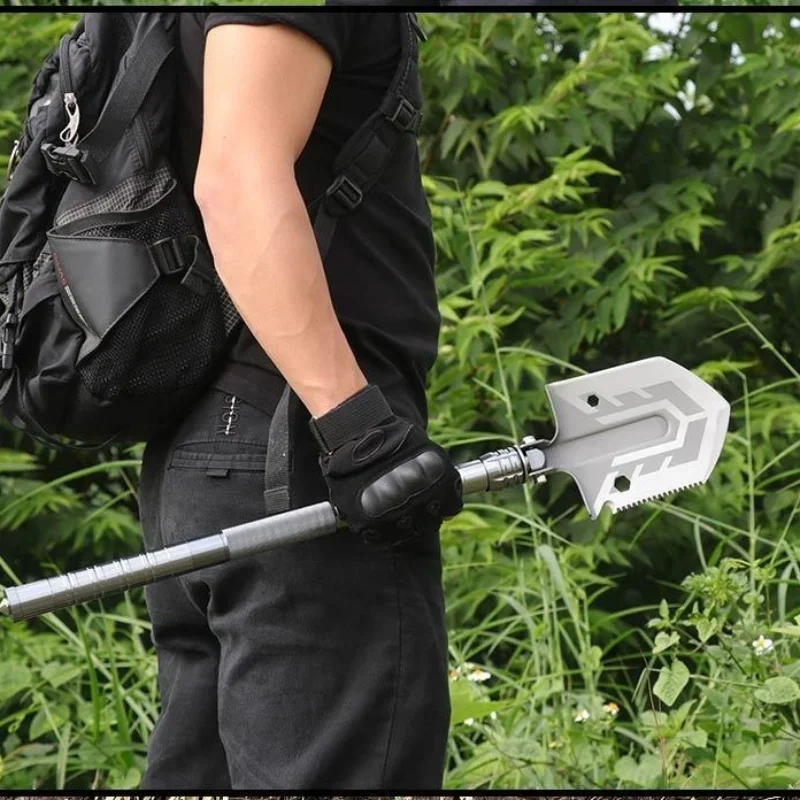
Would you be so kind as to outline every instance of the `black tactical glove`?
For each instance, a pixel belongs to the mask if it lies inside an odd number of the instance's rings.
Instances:
[[[320,464],[329,489],[330,500],[351,529],[373,544],[394,546],[409,540],[419,534],[438,531],[444,518],[457,514],[463,506],[461,479],[447,453],[429,439],[421,428],[396,416],[378,386],[369,385],[326,414],[310,421],[310,427],[321,449]]]

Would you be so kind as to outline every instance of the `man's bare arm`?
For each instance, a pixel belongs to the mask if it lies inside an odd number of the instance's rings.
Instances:
[[[313,231],[294,174],[294,165],[314,125],[333,66],[326,50],[308,36],[283,25],[221,25],[208,32],[205,59],[203,136],[195,189],[218,273],[249,329],[315,418],[344,401],[367,384],[335,315]]]

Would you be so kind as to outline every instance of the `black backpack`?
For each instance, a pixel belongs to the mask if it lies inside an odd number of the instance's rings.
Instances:
[[[111,441],[144,441],[170,423],[212,382],[223,363],[242,322],[215,271],[201,222],[169,159],[177,72],[175,60],[182,19],[177,12],[116,13],[88,13],[47,58],[35,79],[23,131],[10,160],[8,185],[0,201],[0,409],[13,425],[54,446],[101,446]],[[355,210],[386,167],[402,134],[417,133],[420,121],[418,86],[406,91],[416,54],[416,21],[412,14],[401,14],[402,54],[397,73],[380,107],[350,139],[334,163],[335,178],[324,195],[310,206],[320,250],[324,258],[338,219]]]

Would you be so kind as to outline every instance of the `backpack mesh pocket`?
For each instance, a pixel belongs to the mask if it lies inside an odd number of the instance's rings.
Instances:
[[[97,399],[110,400],[122,397],[162,397],[165,412],[171,404],[180,403],[205,385],[227,350],[228,335],[235,328],[239,318],[234,306],[212,266],[208,264],[205,278],[207,291],[200,293],[181,283],[182,274],[161,276],[103,335],[100,344],[78,363],[78,373],[88,392]],[[82,220],[80,239],[121,239],[149,246],[163,239],[194,236],[195,227],[186,202],[167,169],[162,168],[150,176],[135,176],[121,183],[109,193],[58,216],[61,225]],[[118,219],[91,227],[93,217],[103,223],[103,215],[113,214],[118,216],[150,208],[149,213],[128,224]],[[108,280],[113,282],[115,265],[108,264]],[[192,268],[199,270],[203,267],[196,263]]]
[[[214,268],[209,251],[196,234],[198,229],[186,198],[167,167],[127,179],[100,195],[74,203],[56,215],[57,226],[48,234],[48,247],[58,275],[63,327],[83,329],[83,344],[72,366],[78,385],[65,427],[73,438],[82,438],[82,431],[124,429],[126,438],[145,437],[182,410],[212,380],[224,360],[240,318]],[[182,255],[178,261],[164,264],[159,254],[173,254],[172,248],[153,247],[164,240],[172,240]]]
[[[97,350],[79,364],[78,371],[89,392],[98,398],[111,399],[124,395],[138,396],[193,392],[207,381],[209,371],[213,369],[224,352],[226,333],[220,298],[214,291],[201,297],[180,285],[165,279],[157,284],[110,330]]]

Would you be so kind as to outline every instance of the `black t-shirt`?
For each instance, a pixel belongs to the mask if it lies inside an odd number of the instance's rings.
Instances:
[[[396,413],[423,424],[427,421],[425,394],[426,376],[437,354],[439,318],[433,271],[434,251],[429,209],[422,187],[418,152],[415,138],[410,133],[403,138],[381,180],[369,191],[359,209],[339,221],[324,263],[335,311],[356,357],[368,380],[382,387]],[[332,166],[338,151],[380,103],[392,79],[400,59],[401,21],[399,13],[273,12],[239,12],[228,10],[216,13],[195,13],[182,20],[183,66],[173,157],[186,186],[192,186],[199,152],[202,93],[198,85],[204,33],[221,24],[287,24],[312,37],[329,52],[334,69],[312,134],[296,165],[297,182],[307,204],[320,197],[334,178]],[[215,385],[270,413],[284,380],[248,329],[244,327]]]

